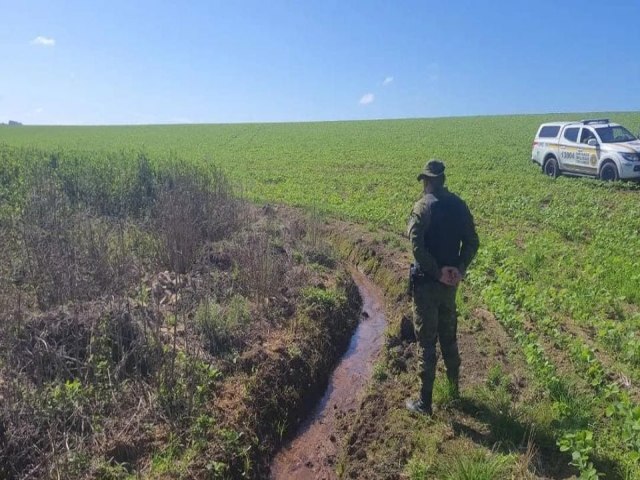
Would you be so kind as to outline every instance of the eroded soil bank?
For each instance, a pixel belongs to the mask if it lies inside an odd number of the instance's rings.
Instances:
[[[332,374],[327,389],[320,401],[300,428],[294,439],[279,452],[272,465],[271,475],[273,479],[329,479],[336,478],[335,468],[339,445],[338,421],[345,414],[356,409],[362,397],[363,391],[371,377],[374,363],[383,345],[386,322],[381,291],[362,273],[352,267],[351,274],[359,290],[363,303],[360,323],[350,342],[348,349]]]
[[[34,185],[19,218],[0,224],[0,239],[10,239],[0,257],[0,338],[0,478],[10,480],[51,477],[68,479],[191,478],[268,478],[271,460],[290,427],[294,432],[324,390],[334,365],[347,349],[362,310],[359,290],[332,250],[316,234],[317,220],[273,207],[248,204],[223,191],[223,179],[201,184],[199,175],[168,170],[171,180],[157,185],[158,191],[140,188],[140,213],[129,213],[126,201],[115,218],[97,209],[102,205],[73,200],[62,179],[47,171],[47,189]],[[9,283],[9,273],[22,272],[20,281]]]

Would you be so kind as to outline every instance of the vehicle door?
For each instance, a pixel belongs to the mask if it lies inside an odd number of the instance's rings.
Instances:
[[[597,168],[600,152],[598,138],[593,129],[589,127],[582,127],[579,138],[579,146],[576,155],[576,160],[577,166],[582,171],[589,174],[597,174]],[[590,140],[591,140],[592,145],[588,145]]]
[[[570,126],[565,127],[561,135],[559,143],[559,160],[561,170],[575,171],[580,172],[579,166],[577,163],[576,156],[579,146],[578,140],[580,129],[580,125]]]

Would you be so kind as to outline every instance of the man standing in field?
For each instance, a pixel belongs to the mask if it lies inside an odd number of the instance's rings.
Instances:
[[[430,160],[417,178],[424,184],[424,195],[413,207],[408,227],[415,262],[412,274],[412,289],[415,333],[422,349],[421,384],[420,398],[407,401],[407,409],[417,413],[432,415],[432,394],[437,362],[436,344],[439,339],[448,379],[456,397],[458,393],[460,358],[456,337],[457,332],[456,294],[457,286],[464,276],[479,247],[479,241],[472,216],[465,202],[445,188],[445,166],[440,160]]]

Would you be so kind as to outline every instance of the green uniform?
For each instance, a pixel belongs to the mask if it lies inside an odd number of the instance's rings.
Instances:
[[[452,266],[464,273],[476,254],[479,243],[472,216],[466,204],[457,196],[442,188],[435,192],[426,194],[414,205],[409,223],[408,231],[415,260],[423,275],[421,279],[414,281],[413,291],[414,323],[417,337],[422,348],[421,389],[421,400],[430,407],[437,360],[436,345],[438,338],[449,379],[457,384],[460,364],[460,358],[456,337],[457,332],[456,287],[448,286],[438,281],[441,267]]]

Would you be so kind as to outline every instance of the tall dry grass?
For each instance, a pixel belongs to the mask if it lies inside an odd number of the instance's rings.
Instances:
[[[168,269],[175,279],[193,269],[206,244],[232,236],[243,224],[244,204],[220,170],[202,172],[178,163],[157,168],[143,154],[135,158],[131,176],[108,165],[94,176],[79,161],[65,163],[56,155],[36,154],[11,196],[0,210],[0,238],[4,247],[0,253],[0,323],[0,478],[96,478],[109,462],[104,460],[119,444],[134,445],[145,424],[164,419],[168,424],[183,425],[193,416],[218,375],[195,340],[198,334],[184,312],[213,288],[204,281],[176,283],[174,332],[166,330],[160,304],[149,291],[149,275]]]

